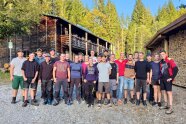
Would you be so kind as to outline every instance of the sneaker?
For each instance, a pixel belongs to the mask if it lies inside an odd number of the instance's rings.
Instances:
[[[146,100],[144,100],[143,103],[144,106],[147,106]]]
[[[140,100],[136,100],[136,105],[139,106],[140,104]]]
[[[161,107],[161,102],[158,102],[158,106]]]
[[[112,107],[112,104],[110,103],[107,104],[108,107]]]
[[[81,100],[77,100],[78,104],[81,104]]]
[[[98,103],[98,108],[101,108],[101,103]]]
[[[169,107],[167,106],[162,106],[158,109],[162,110],[165,109],[169,109]]]
[[[91,107],[91,104],[88,104],[88,108]]]
[[[59,103],[55,98],[54,101],[53,106],[57,106]],[[66,102],[65,101],[65,103],[66,103]]]
[[[127,98],[124,99],[124,104],[127,104]]]
[[[44,105],[46,105],[48,103],[47,99],[44,99],[43,104]]]
[[[170,108],[164,113],[168,114],[172,114],[173,112],[174,111]]]
[[[153,106],[158,106],[158,103],[157,102],[153,102],[152,105]]]
[[[26,101],[28,100],[24,101],[24,104],[23,102],[22,107],[26,107],[28,102]]]
[[[34,101],[36,100],[32,100],[31,103],[31,105],[35,106],[39,106],[40,105],[36,102]]]
[[[12,97],[12,99],[11,104],[15,104],[16,102],[16,97]]]
[[[132,97],[129,101],[133,104],[135,104],[135,101]]]
[[[48,105],[52,105],[52,100],[48,99],[47,103]]]
[[[105,104],[105,99],[102,99],[101,102],[101,104]]]

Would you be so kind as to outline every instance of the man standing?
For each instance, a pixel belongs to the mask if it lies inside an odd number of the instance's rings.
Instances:
[[[161,98],[160,83],[160,72],[161,74],[160,70],[159,55],[160,54],[155,54],[154,56],[154,60],[151,64],[150,77],[150,84],[153,85],[154,91],[154,102],[151,104],[154,106],[159,106],[160,108],[161,104]]]
[[[93,62],[93,64],[97,63],[97,57],[96,59],[94,50],[91,50],[90,54],[90,58],[92,58]]]
[[[81,87],[80,88],[81,84],[82,72],[82,66],[80,62],[79,64],[79,60],[78,55],[75,55],[74,62],[70,64],[71,75],[70,90],[70,101],[71,105],[73,103],[72,101],[72,97],[74,88],[74,84],[76,88],[75,87],[76,95],[76,99],[80,105],[81,102],[80,97],[81,99],[80,95]]]
[[[148,99],[150,104],[151,103],[152,104],[154,100],[154,92],[153,85],[151,84],[149,84],[149,94]],[[148,53],[147,56],[147,61],[149,65],[149,69],[151,70],[152,66],[152,61],[153,63],[152,58],[152,57],[150,53]]]
[[[36,52],[37,56],[33,59],[39,64],[39,69],[41,64],[41,63],[45,61],[45,58],[43,56],[42,49],[38,48]],[[36,88],[34,98],[34,100],[36,100],[37,86]],[[37,81],[40,81],[38,80],[39,76],[38,78],[37,76],[36,83],[38,87],[38,83],[42,83]],[[41,98],[43,97],[42,95]],[[38,75],[40,75],[39,73]],[[39,70],[39,72],[40,72],[40,71]]]
[[[134,98],[134,90],[133,92],[134,88],[134,85],[135,71],[134,72],[135,63],[133,59],[133,55],[131,54],[129,54],[128,57],[128,62],[126,64],[125,68],[124,83],[124,104],[128,103],[127,102],[128,92],[129,89],[130,91],[130,101],[133,105],[135,103]]]
[[[99,77],[98,81],[99,79],[98,88],[98,93],[99,91],[98,100],[98,107],[101,107],[101,96],[103,92],[103,87],[105,88],[105,92],[107,96],[108,101],[107,104],[107,105],[111,107],[110,98],[110,89],[109,76],[111,72],[111,68],[112,70],[110,63],[106,62],[106,56],[103,55],[102,58],[101,64],[100,62],[97,66],[99,73]]]
[[[53,69],[53,65],[50,60],[50,54],[45,54],[45,61],[41,63],[40,68],[39,82],[41,82],[41,86],[42,94],[44,100],[43,104],[45,105],[47,104],[51,105],[52,103],[52,97],[53,91],[52,93],[53,83],[53,75],[52,77]]]
[[[110,59],[110,63],[112,70],[111,68],[111,73],[109,77],[109,80],[111,88],[112,101],[115,106],[117,106],[117,95],[116,97],[117,91],[117,86],[119,77],[118,68],[117,64],[113,61],[115,61],[115,54],[111,54]]]
[[[34,61],[35,54],[33,52],[29,54],[29,56],[28,60],[26,60],[23,64],[22,69],[22,73],[24,81],[24,90],[25,88],[24,95],[25,99],[23,104],[22,107],[26,107],[28,102],[28,95],[29,87],[31,88],[30,91],[31,97],[32,101],[31,99],[31,105],[37,106],[40,104],[36,103],[36,101],[34,99],[35,93],[35,89],[36,91],[37,85],[36,80],[38,76],[39,66],[37,63],[37,62]]]
[[[70,82],[70,67],[69,63],[65,61],[65,54],[62,53],[60,56],[60,60],[56,62],[55,62],[53,70],[53,78],[54,82],[55,94],[54,103],[53,105],[55,106],[59,104],[60,98],[60,94],[61,86],[63,87],[64,93],[65,104],[69,104],[67,103],[68,101],[68,82]]]
[[[13,90],[12,93],[12,102],[10,103],[15,104],[16,102],[16,97],[18,92],[19,86],[20,86],[22,90],[23,101],[24,103],[24,95],[23,84],[23,80],[24,82],[21,70],[24,60],[25,62],[26,60],[27,59],[23,57],[23,53],[21,49],[18,49],[17,53],[17,57],[12,60],[10,64],[10,79],[12,82],[12,86]]]
[[[127,60],[125,60],[125,56],[123,52],[120,53],[120,58],[119,59],[115,61],[118,66],[119,74],[119,82],[117,94],[118,96],[118,104],[121,105],[122,104],[123,92],[124,87],[123,89],[124,85],[124,74],[125,66],[127,62]]]
[[[160,53],[162,60],[160,61],[161,73],[162,77],[161,75],[161,84],[160,82],[161,89],[164,93],[164,97],[165,105],[159,108],[162,109],[169,109],[166,112],[166,114],[171,114],[173,112],[172,105],[173,100],[172,91],[172,83],[176,76],[178,72],[178,68],[173,59],[169,58],[167,54],[166,55],[166,51],[162,50],[164,51],[161,51]]]
[[[140,90],[142,87],[143,91],[143,105],[146,106],[147,106],[146,99],[146,91],[147,83],[149,83],[149,77],[150,73],[149,75],[150,70],[149,67],[148,62],[144,60],[144,54],[143,52],[139,52],[139,62],[138,60],[135,64],[136,81],[136,90],[137,98],[136,105],[138,105],[139,107],[140,103]]]

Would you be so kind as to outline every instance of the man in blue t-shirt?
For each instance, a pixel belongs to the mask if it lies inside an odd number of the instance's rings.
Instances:
[[[160,83],[160,74],[161,74],[160,70],[159,55],[160,54],[155,54],[154,56],[154,60],[151,64],[150,77],[150,84],[153,85],[154,93],[154,102],[151,104],[154,106],[161,106],[161,98]]]

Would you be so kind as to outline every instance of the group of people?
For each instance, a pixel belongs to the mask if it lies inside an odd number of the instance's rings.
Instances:
[[[172,105],[173,100],[172,95],[172,83],[176,76],[179,68],[175,64],[174,60],[168,57],[166,51],[163,50],[153,55],[147,53],[147,57],[143,52],[136,52],[133,54],[128,54],[127,56],[121,51],[119,59],[115,59],[115,54],[109,54],[109,50],[105,50],[104,53],[100,54],[96,57],[94,51],[90,51],[90,56],[86,55],[84,57],[82,53],[73,56],[73,61],[69,59],[69,53],[61,53],[59,57],[56,54],[55,50],[51,49],[49,53],[43,54],[43,50],[39,48],[36,52],[29,53],[28,59],[24,58],[23,52],[20,48],[17,52],[18,56],[11,61],[10,65],[10,78],[12,82],[13,93],[12,94],[12,104],[16,104],[16,98],[19,87],[20,86],[22,90],[23,102],[22,107],[26,107],[28,103],[35,106],[40,106],[36,99],[38,82],[41,84],[41,97],[45,106],[47,104],[57,106],[63,99],[66,105],[72,105],[76,101],[80,104],[85,101],[89,107],[94,106],[95,102],[99,108],[104,104],[110,107],[125,104],[127,104],[128,100],[139,107],[141,100],[144,106],[147,106],[147,101],[154,106],[159,106],[160,109],[166,109],[166,114],[170,114],[173,112]],[[28,92],[30,88],[31,101],[28,100]],[[163,96],[163,101],[161,97],[161,96]]]

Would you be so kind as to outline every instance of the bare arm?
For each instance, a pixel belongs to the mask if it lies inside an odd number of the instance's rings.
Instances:
[[[53,70],[53,79],[55,83],[56,81],[56,67],[54,67]]]
[[[22,69],[22,73],[24,81],[28,80],[27,79],[25,75],[25,71],[23,70]]]
[[[12,82],[13,78],[14,65],[11,64],[10,67],[10,79]]]
[[[68,74],[68,82],[70,82],[70,68],[67,68]]]

